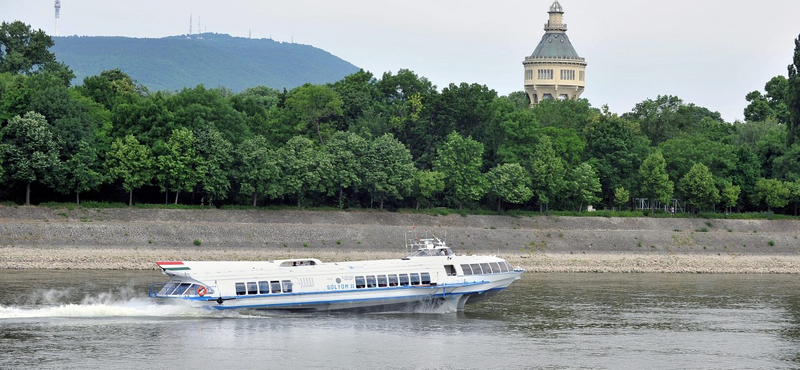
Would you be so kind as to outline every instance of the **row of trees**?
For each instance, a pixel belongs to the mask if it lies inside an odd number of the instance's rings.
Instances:
[[[674,198],[705,211],[716,206],[740,210],[794,212],[800,202],[800,145],[794,108],[800,87],[796,73],[770,80],[765,91],[748,94],[747,122],[725,123],[719,114],[669,95],[645,100],[623,116],[591,107],[588,101],[545,101],[531,109],[523,91],[502,96],[482,84],[451,84],[440,91],[425,78],[405,69],[377,77],[363,70],[329,85],[303,85],[287,92],[259,86],[236,94],[226,89],[186,88],[177,92],[150,92],[119,69],[86,78],[80,86],[70,86],[71,71],[46,50],[53,44],[49,37],[19,22],[0,25],[0,185],[0,198],[29,202],[32,190],[39,200],[59,199],[68,193],[105,201],[153,202],[171,195],[171,203],[336,205],[342,207],[389,207],[431,206],[551,209],[585,209],[586,205],[627,207],[635,197],[665,203]],[[800,47],[798,43],[793,67],[800,65]]]

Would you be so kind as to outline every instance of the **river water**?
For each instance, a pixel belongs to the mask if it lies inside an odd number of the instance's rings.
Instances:
[[[256,312],[208,312],[175,305],[155,304],[146,297],[148,284],[167,280],[156,271],[80,271],[0,270],[0,369],[151,369],[155,368],[210,369],[660,369],[800,369],[800,289],[795,275],[527,274],[488,302],[468,306],[464,313],[438,313],[416,312],[368,314],[337,313],[267,314]]]

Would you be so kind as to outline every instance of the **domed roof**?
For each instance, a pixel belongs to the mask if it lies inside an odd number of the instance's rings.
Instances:
[[[583,59],[576,52],[569,39],[565,33],[545,33],[540,42],[531,56],[535,58],[552,58],[563,59],[567,58],[572,59]]]

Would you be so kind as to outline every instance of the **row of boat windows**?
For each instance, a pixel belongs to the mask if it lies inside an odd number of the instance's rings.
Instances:
[[[365,288],[386,287],[408,286],[429,285],[431,282],[430,274],[427,272],[420,273],[379,275],[355,276],[355,285],[357,289]]]
[[[501,262],[482,263],[470,264],[462,264],[461,267],[465,275],[475,275],[497,273],[503,273],[508,272],[514,270],[507,262],[503,261]]]
[[[281,281],[276,280],[272,281],[244,282],[235,283],[236,296],[243,295],[271,294],[286,293],[292,293],[292,282],[289,280],[283,280]]]

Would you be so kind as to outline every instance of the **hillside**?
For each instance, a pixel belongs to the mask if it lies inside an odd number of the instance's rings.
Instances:
[[[155,39],[148,39],[121,37],[53,37],[55,44],[51,49],[59,60],[70,66],[76,74],[75,84],[81,84],[84,77],[96,75],[103,71],[118,68],[153,91],[166,90],[172,91],[201,84],[211,88],[225,87],[238,92],[250,87],[262,85],[278,89],[296,87],[305,83],[320,84],[337,81],[345,76],[358,71],[357,67],[321,49],[306,45],[279,42],[269,39],[250,39],[207,33],[191,37],[178,36]]]

